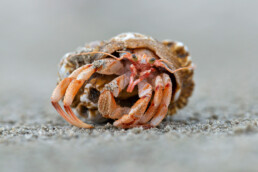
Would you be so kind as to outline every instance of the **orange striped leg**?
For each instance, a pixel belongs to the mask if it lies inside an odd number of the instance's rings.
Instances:
[[[77,124],[71,117],[67,116],[67,115],[60,106],[58,102],[62,99],[69,85],[83,70],[87,69],[90,65],[86,65],[79,68],[72,72],[68,78],[64,78],[57,86],[54,90],[51,97],[51,102],[54,107],[61,116],[68,122],[73,125],[77,126]]]
[[[153,127],[155,127],[160,124],[160,123],[165,117],[167,113],[169,104],[170,104],[172,92],[172,83],[170,78],[168,74],[163,73],[162,76],[164,86],[165,86],[163,94],[163,98],[159,107],[156,114],[155,115],[150,122],[150,125]]]
[[[156,113],[159,106],[161,102],[163,94],[164,84],[163,86],[163,81],[161,77],[162,76],[157,76],[155,79],[155,92],[154,97],[148,109],[142,117],[138,123],[139,124],[144,124],[150,121],[150,120],[155,114]]]
[[[75,126],[82,128],[92,128],[94,127],[81,121],[73,112],[70,106],[71,105],[73,101],[75,96],[79,90],[86,80],[87,80],[91,77],[93,73],[97,72],[103,74],[108,74],[106,75],[113,74],[119,74],[124,71],[123,70],[123,65],[120,61],[112,59],[103,59],[95,61],[90,67],[80,73],[75,80],[74,79],[68,87],[65,94],[63,104],[64,102],[64,107],[66,111],[70,116],[76,123],[77,125]]]
[[[120,76],[116,78],[112,81],[110,83],[106,84],[104,90],[101,94],[98,101],[98,109],[99,111],[105,118],[116,119],[120,118],[122,115],[129,112],[130,108],[124,107],[120,107],[115,101],[114,97],[117,97],[122,90],[128,85],[130,78],[129,80],[130,73],[126,73],[126,74]]]
[[[152,86],[144,80],[138,84],[139,94],[140,99],[132,106],[128,115],[124,115],[119,119],[114,122],[114,126],[121,128],[127,128],[136,121],[137,121],[141,118],[145,111],[151,98],[152,94]]]

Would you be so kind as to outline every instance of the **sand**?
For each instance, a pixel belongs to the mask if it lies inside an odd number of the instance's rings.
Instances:
[[[155,171],[159,170],[193,171],[256,171],[257,167],[258,147],[257,149],[258,137],[258,109],[257,105],[251,107],[239,102],[233,102],[220,106],[205,104],[210,100],[204,98],[192,100],[191,104],[171,119],[167,119],[157,128],[146,130],[140,128],[136,128],[128,130],[117,129],[110,124],[99,126],[92,130],[80,129],[71,126],[62,120],[53,109],[48,102],[41,99],[26,100],[20,95],[15,101],[10,99],[1,102],[1,115],[0,142],[0,165],[1,171],[72,171],[76,169],[76,171]]]
[[[178,1],[176,5],[170,1],[163,2],[153,1],[147,6],[146,1],[126,3],[119,2],[115,5],[104,0],[101,4],[86,2],[71,3],[54,2],[51,6],[45,1],[29,1],[22,3],[1,2],[3,17],[0,33],[1,58],[0,69],[0,172],[13,171],[26,172],[37,171],[176,171],[258,171],[258,120],[257,39],[257,3],[253,1],[244,3],[240,1],[217,1],[212,3],[207,1],[189,2]],[[179,40],[187,44],[197,68],[195,74],[196,88],[187,107],[180,111],[174,116],[165,120],[159,127],[147,130],[137,128],[126,130],[117,129],[110,124],[99,125],[92,129],[79,129],[68,124],[60,117],[51,105],[49,98],[56,83],[58,62],[64,53],[71,51],[88,41],[107,39],[119,33],[127,31],[135,31],[151,35],[160,40],[167,38]],[[140,11],[132,13],[136,3],[142,7]]]

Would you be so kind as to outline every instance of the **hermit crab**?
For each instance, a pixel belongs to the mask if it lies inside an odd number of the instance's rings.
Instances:
[[[187,49],[182,43],[165,40],[160,42],[151,37],[136,33],[124,33],[110,39],[109,41],[98,41],[90,43],[74,52],[66,54],[62,59],[59,68],[59,81],[57,86],[54,90],[51,99],[52,104],[57,111],[66,121],[75,126],[82,128],[94,128],[91,124],[85,123],[78,118],[76,114],[72,111],[71,107],[76,108],[76,113],[82,116],[85,116],[88,122],[97,123],[107,120],[114,120],[113,125],[119,128],[126,128],[141,127],[145,128],[156,127],[167,115],[172,115],[180,108],[184,107],[192,93],[194,86],[193,77],[194,67]],[[64,111],[59,104],[59,100],[63,100]]]

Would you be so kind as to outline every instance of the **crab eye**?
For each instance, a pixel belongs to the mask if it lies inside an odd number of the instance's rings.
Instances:
[[[139,60],[138,59],[136,55],[134,54],[132,54],[132,59],[135,61]]]
[[[155,58],[151,58],[150,60],[149,58],[149,63],[152,64],[154,63],[156,59]]]

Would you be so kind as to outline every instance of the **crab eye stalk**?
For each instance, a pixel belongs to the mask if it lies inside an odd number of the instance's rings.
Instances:
[[[154,63],[156,59],[155,58],[151,58],[150,60],[149,58],[149,63],[152,64]]]
[[[139,60],[138,59],[136,55],[134,54],[132,54],[132,59],[135,61]]]

